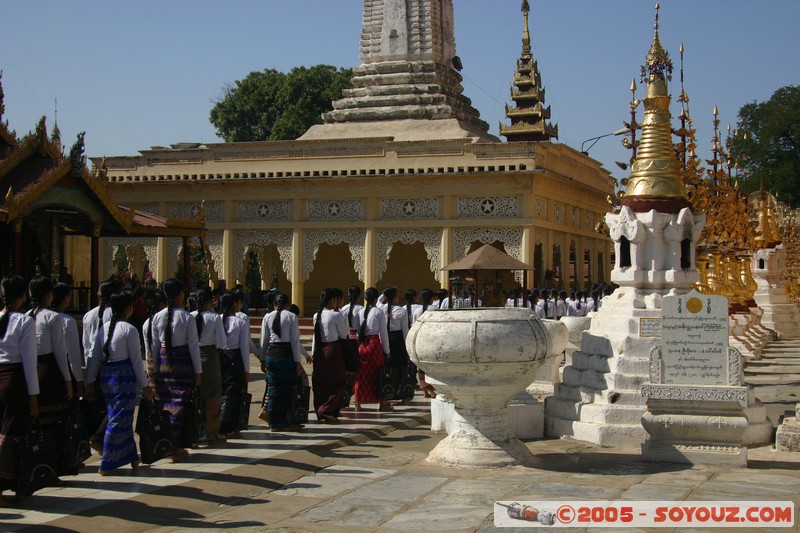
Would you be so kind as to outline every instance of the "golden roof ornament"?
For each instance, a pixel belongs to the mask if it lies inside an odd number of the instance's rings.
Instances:
[[[529,18],[530,6],[528,0],[523,0],[521,7],[523,18],[522,53],[517,62],[517,67],[514,77],[514,82],[511,88],[511,98],[514,103],[513,107],[505,105],[505,116],[512,121],[510,126],[501,123],[499,127],[500,135],[504,136],[509,141],[548,141],[552,138],[558,138],[558,126],[547,122],[551,115],[550,107],[544,107],[545,91],[542,85],[537,62],[533,57],[529,27]]]
[[[646,64],[641,69],[642,81],[647,84],[644,102],[644,117],[641,127],[641,136],[624,197],[622,202],[634,211],[647,211],[654,209],[660,212],[676,212],[689,205],[673,143],[669,96],[667,82],[671,77],[673,66],[668,54],[661,45],[659,39],[659,12],[660,6],[656,3],[656,11],[653,42],[647,56]]]

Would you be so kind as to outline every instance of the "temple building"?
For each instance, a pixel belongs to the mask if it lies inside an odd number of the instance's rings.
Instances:
[[[360,63],[354,70],[353,88],[346,91],[320,123],[296,141],[184,144],[141,150],[138,155],[94,159],[117,202],[163,217],[191,216],[205,209],[206,243],[213,278],[242,283],[253,260],[259,264],[262,288],[274,286],[289,294],[307,315],[316,309],[319,292],[326,287],[398,285],[401,289],[450,286],[442,268],[488,242],[535,269],[518,283],[529,288],[549,284],[566,288],[608,280],[612,243],[594,228],[607,211],[615,180],[598,162],[568,146],[549,142],[558,132],[548,124],[538,69],[530,51],[526,1],[522,56],[514,79],[516,108],[507,113],[513,125],[502,133],[515,142],[499,142],[463,93],[455,49],[452,0],[364,0]],[[119,245],[140,247],[159,281],[175,274],[181,247],[180,238],[104,239],[105,270]]]

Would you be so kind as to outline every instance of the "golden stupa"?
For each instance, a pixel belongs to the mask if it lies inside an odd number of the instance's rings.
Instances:
[[[654,39],[641,72],[642,79],[647,85],[644,101],[644,119],[641,126],[642,135],[622,202],[636,211],[645,211],[652,209],[668,212],[676,212],[680,209],[689,205],[681,174],[680,163],[676,157],[672,136],[671,114],[669,109],[671,99],[668,92],[667,82],[671,77],[673,66],[669,56],[660,43],[658,29],[658,18],[659,4],[656,8]]]

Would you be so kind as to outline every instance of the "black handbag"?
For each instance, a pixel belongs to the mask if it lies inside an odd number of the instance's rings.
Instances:
[[[290,407],[287,413],[287,422],[292,425],[308,424],[309,415],[310,395],[310,387],[303,385],[302,380],[298,377],[292,388],[292,393]]]
[[[396,377],[400,369],[393,367],[387,363],[379,369],[378,376],[378,380],[377,395],[380,400],[393,400],[397,399],[397,381]]]
[[[355,373],[360,372],[361,368],[358,352],[358,343],[357,339],[340,339],[340,343],[346,370],[348,372]]]
[[[401,373],[400,376],[399,390],[397,392],[398,399],[412,399],[415,393],[417,382],[417,367],[413,363],[409,362],[403,368],[399,369]]]
[[[175,454],[175,449],[172,440],[172,432],[168,412],[162,409],[156,401],[141,399],[136,425],[136,432],[139,436],[139,446],[143,464],[150,464],[164,458]]]
[[[91,456],[91,452],[89,434],[86,427],[83,410],[77,400],[67,402],[64,418],[59,422],[59,466],[58,471],[59,475],[77,475],[80,465]]]
[[[184,412],[184,422],[182,428],[182,436],[185,442],[191,444],[199,442],[207,438],[207,423],[205,411],[205,403],[200,394],[198,387],[193,387],[190,393],[189,400],[186,405]]]
[[[40,430],[38,422],[35,418],[30,429],[25,435],[14,438],[13,445],[17,471],[17,494],[23,496],[30,496],[37,490],[46,487],[58,485],[59,452],[58,450],[59,444],[53,433]]]
[[[239,430],[247,430],[249,426],[250,409],[252,402],[252,394],[245,392],[243,392],[241,396],[241,403],[239,425]]]

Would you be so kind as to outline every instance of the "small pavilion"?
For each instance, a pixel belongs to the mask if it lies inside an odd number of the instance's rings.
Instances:
[[[451,288],[450,307],[503,307],[506,303],[506,295],[521,288],[526,293],[524,285],[524,272],[532,270],[532,267],[512,257],[490,244],[485,244],[462,259],[446,266],[442,270],[450,273],[449,277]]]

